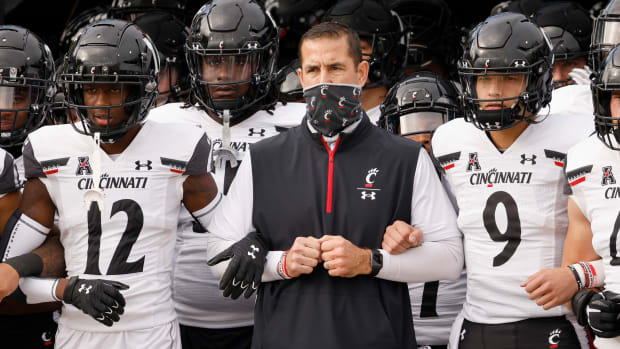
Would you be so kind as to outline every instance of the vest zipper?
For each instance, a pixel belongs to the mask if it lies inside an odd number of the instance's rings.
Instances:
[[[340,140],[340,136],[336,142],[333,150],[330,149],[328,145],[325,141],[321,135],[321,138],[329,156],[328,177],[327,196],[326,209],[326,213],[332,213],[333,189],[333,169],[335,154]]]

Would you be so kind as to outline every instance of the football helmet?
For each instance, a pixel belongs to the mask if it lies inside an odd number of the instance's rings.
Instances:
[[[158,52],[161,65],[160,70],[160,78],[159,95],[157,101],[158,105],[169,102],[174,102],[183,101],[189,94],[190,89],[189,78],[189,73],[183,49],[189,30],[184,23],[171,14],[163,11],[152,11],[146,13],[139,17],[134,21],[144,33],[148,35],[156,46]]]
[[[457,117],[462,117],[462,111],[458,99],[459,93],[453,82],[443,79],[437,75],[429,72],[417,72],[396,83],[389,91],[385,100],[381,105],[381,116],[378,122],[379,126],[392,133],[404,136],[426,133],[431,133],[442,124]]]
[[[43,124],[50,110],[52,99],[55,93],[55,65],[50,49],[39,37],[27,29],[12,25],[0,25],[0,147],[11,147],[22,144],[28,134]]]
[[[616,46],[608,54],[603,64],[602,69],[594,74],[591,86],[595,120],[595,127],[597,135],[605,145],[612,149],[620,151],[620,116],[613,117],[611,111],[610,105],[613,93],[620,93],[620,46]]]
[[[551,43],[542,29],[522,14],[510,13],[504,13],[487,18],[470,32],[463,57],[459,62],[458,71],[463,91],[462,96],[465,119],[482,130],[493,131],[510,128],[518,122],[525,121],[533,122],[539,111],[550,103],[553,80],[553,57]],[[480,81],[507,79],[516,75],[521,77],[524,91],[514,96],[492,99],[479,98],[477,88]],[[484,104],[495,104],[494,108],[482,109]]]
[[[185,48],[187,61],[190,71],[192,90],[192,100],[197,102],[214,116],[220,118],[223,111],[228,109],[231,121],[246,116],[249,112],[259,110],[275,102],[274,91],[277,72],[276,63],[278,52],[278,41],[279,31],[270,15],[254,0],[215,0],[203,6],[194,17],[190,28],[190,32]]]
[[[370,56],[362,55],[370,64],[368,76],[369,81],[363,88],[370,88],[378,86],[391,86],[401,77],[404,66],[406,62],[404,30],[400,19],[396,13],[391,11],[381,2],[377,0],[344,0],[338,2],[328,10],[324,17],[323,22],[331,21],[347,25],[357,32],[361,40],[367,42],[371,48]]]
[[[605,8],[594,21],[594,25],[592,34],[590,50],[590,64],[595,72],[602,69],[602,65],[609,51],[620,42],[620,1],[615,0],[611,0]]]
[[[59,77],[59,83],[62,87],[65,95],[65,104],[71,115],[76,115],[79,121],[72,124],[79,133],[90,135],[100,132],[102,142],[113,143],[123,136],[131,127],[142,122],[155,102],[158,92],[157,87],[160,68],[159,56],[153,42],[135,24],[120,20],[111,20],[107,19],[96,23],[88,27],[79,37],[65,57],[62,71]],[[118,104],[111,101],[106,105],[86,105],[85,100],[86,87],[93,86],[113,86],[120,91],[120,96],[127,96],[120,99]],[[126,119],[117,125],[112,125],[112,110],[123,107]],[[99,122],[94,122],[93,119],[103,119]],[[101,115],[91,115],[97,112]]]

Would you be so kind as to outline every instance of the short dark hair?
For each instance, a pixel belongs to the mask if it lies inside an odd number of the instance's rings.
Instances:
[[[305,40],[309,40],[326,37],[335,39],[340,37],[345,36],[347,40],[349,48],[349,54],[356,65],[360,63],[362,59],[362,53],[360,39],[357,33],[348,26],[347,25],[335,22],[324,22],[310,28],[309,30],[304,33],[299,42],[298,51],[298,56],[301,63],[302,59],[301,48]]]

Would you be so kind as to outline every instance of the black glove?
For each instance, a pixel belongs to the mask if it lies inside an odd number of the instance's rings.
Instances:
[[[63,296],[64,303],[73,305],[99,322],[107,326],[112,326],[114,322],[119,321],[120,317],[124,312],[125,300],[119,290],[127,290],[129,286],[120,282],[98,279],[80,279],[76,276],[70,278],[66,286]]]
[[[576,315],[578,323],[583,326],[586,326],[588,321],[587,316],[587,311],[586,309],[591,299],[597,293],[589,289],[582,289],[577,292],[573,297],[571,301],[573,312]]]
[[[610,291],[603,291],[593,296],[587,307],[587,316],[589,325],[593,330],[596,336],[604,338],[612,338],[620,336],[620,295]]]
[[[262,237],[257,232],[251,232],[242,239],[231,246],[227,249],[211,259],[207,263],[210,267],[228,259],[232,259],[219,283],[219,287],[225,297],[229,296],[233,299],[237,299],[245,290],[244,296],[248,299],[260,284],[266,260],[267,250],[266,245]]]

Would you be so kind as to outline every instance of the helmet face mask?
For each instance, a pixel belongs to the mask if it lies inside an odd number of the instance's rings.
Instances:
[[[620,2],[615,0],[611,0],[607,6],[594,21],[590,50],[590,63],[594,71],[598,71],[602,69],[602,66],[605,61],[606,57],[609,52],[616,44],[620,43]]]
[[[278,30],[268,13],[254,1],[242,0],[230,2],[216,0],[202,7],[194,18],[185,48],[187,61],[190,71],[193,98],[204,108],[214,116],[219,118],[224,110],[230,110],[231,120],[242,117],[250,112],[271,104],[276,77],[276,59],[278,51]]]
[[[379,121],[380,126],[392,133],[407,137],[425,134],[432,134],[437,127],[446,122],[462,115],[461,109],[458,100],[458,91],[452,82],[440,78],[435,74],[427,72],[419,72],[402,80],[390,89],[384,102],[381,106],[381,117]]]
[[[77,116],[79,122],[72,123],[77,132],[88,135],[101,134],[102,142],[113,143],[125,135],[129,129],[143,121],[156,100],[159,69],[159,57],[154,45],[148,37],[133,24],[118,20],[105,20],[92,25],[81,35],[65,58],[63,69],[59,81],[65,93],[65,107],[69,109],[69,114]]]
[[[609,54],[605,61],[601,71],[597,72],[594,76],[591,86],[594,110],[595,122],[595,127],[598,138],[609,148],[620,152],[620,107],[617,105],[620,104],[620,51],[617,45]],[[612,104],[614,109],[612,111]]]
[[[462,99],[466,120],[473,123],[477,128],[487,131],[500,131],[514,126],[523,121],[534,123],[538,112],[550,102],[551,98],[553,74],[553,62],[552,47],[549,40],[542,29],[520,14],[507,13],[490,17],[478,26],[470,33],[463,57],[459,63],[458,69],[463,91]],[[487,81],[497,83],[503,93],[482,93],[486,90],[480,86]],[[519,89],[507,88],[513,85],[519,86]]]
[[[15,26],[0,26],[0,35],[3,39],[3,44],[0,48],[0,147],[11,147],[21,145],[28,134],[43,124],[50,110],[51,100],[55,92],[55,86],[54,81],[55,71],[53,58],[49,49],[38,37],[26,29]]]

